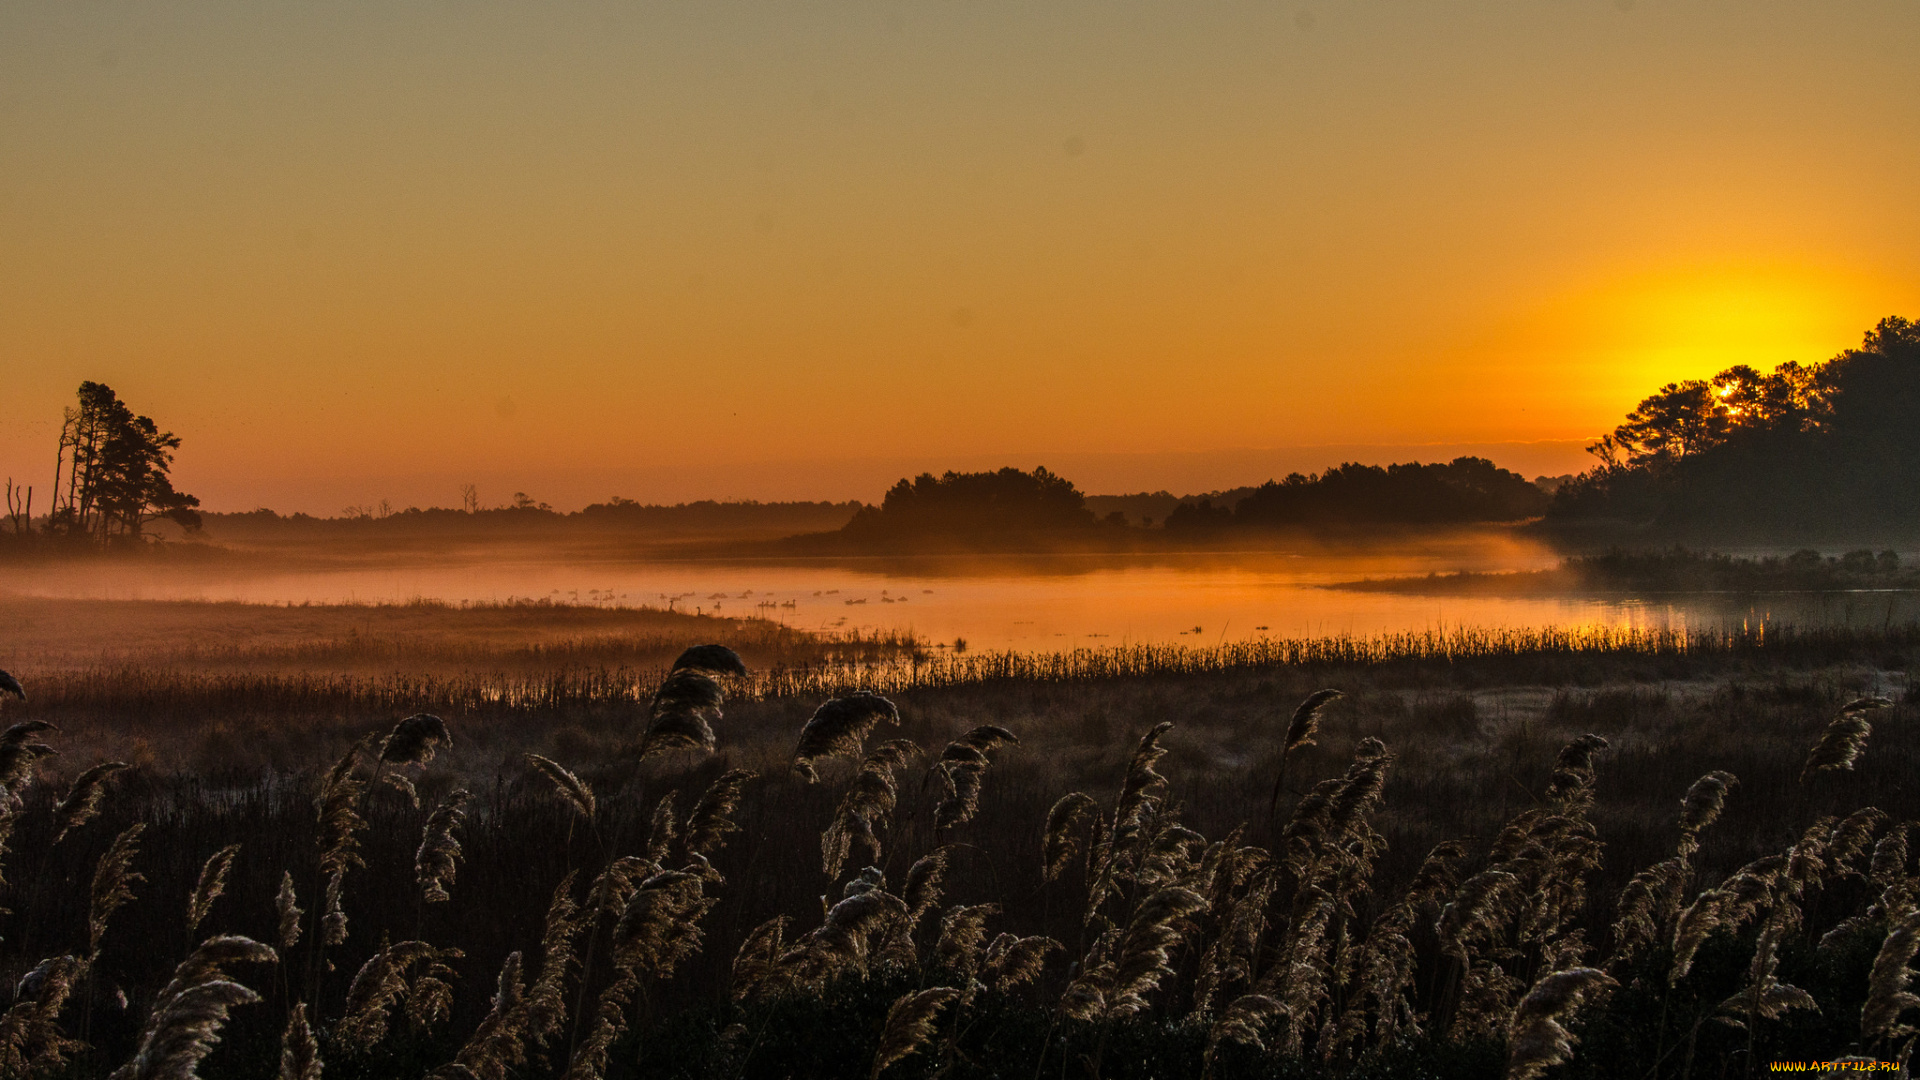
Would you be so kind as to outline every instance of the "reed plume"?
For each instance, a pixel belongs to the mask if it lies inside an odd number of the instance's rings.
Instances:
[[[986,920],[1001,911],[996,903],[953,907],[943,917],[934,955],[939,965],[968,979],[972,977],[979,965],[987,940],[985,930]]]
[[[462,846],[454,834],[466,818],[465,806],[470,798],[469,792],[462,788],[455,788],[431,814],[423,829],[422,841],[415,854],[416,883],[422,892],[423,901],[429,903],[450,901],[448,888],[456,878],[458,860],[462,854]]]
[[[566,1022],[568,1007],[566,1002],[565,987],[569,971],[575,964],[573,943],[584,922],[579,906],[571,897],[577,871],[570,871],[554,890],[543,928],[541,968],[526,996],[527,1038],[535,1046],[543,1049]]]
[[[1125,884],[1135,879],[1142,860],[1147,857],[1156,834],[1153,825],[1165,802],[1169,782],[1154,768],[1167,752],[1159,741],[1174,725],[1162,721],[1142,736],[1132,757],[1110,821],[1098,823],[1105,833],[1094,841],[1084,921],[1093,922],[1109,899]]]
[[[906,926],[910,915],[903,901],[882,889],[868,889],[843,899],[829,909],[821,926],[805,935],[777,961],[782,982],[816,990],[844,971],[865,972],[876,940],[883,940],[894,928]]]
[[[1858,877],[1859,873],[1854,867],[1855,861],[1868,852],[1873,841],[1873,835],[1887,820],[1886,813],[1872,806],[1854,811],[1835,825],[1825,840],[1823,858],[1831,875]]]
[[[334,1036],[339,1043],[354,1053],[367,1054],[387,1037],[392,1010],[405,999],[405,1011],[415,1028],[424,1028],[445,1017],[450,1000],[452,971],[444,961],[462,957],[460,949],[439,949],[423,941],[411,940],[385,945],[366,961],[350,983],[344,1015],[334,1029]]]
[[[1851,771],[1864,751],[1872,729],[1864,714],[1892,705],[1887,698],[1869,697],[1854,700],[1843,707],[1839,716],[1828,724],[1819,741],[1810,752],[1803,767],[1801,782],[1805,783],[1816,772]]]
[[[322,1080],[323,1063],[318,1042],[307,1020],[305,1002],[298,1002],[293,1005],[286,1028],[283,1034],[279,1070],[275,1080]]]
[[[58,730],[50,722],[30,720],[9,726],[0,735],[0,793],[7,807],[19,806],[24,792],[34,779],[36,763],[43,757],[56,755],[57,751],[45,744],[27,741],[33,736],[44,731]]]
[[[1087,841],[1083,834],[1099,815],[1099,805],[1091,796],[1078,792],[1071,792],[1057,801],[1049,811],[1043,841],[1043,876],[1046,881],[1054,880],[1085,851]]]
[[[1168,751],[1159,742],[1174,725],[1170,722],[1160,722],[1143,735],[1130,761],[1122,789],[1116,803],[1115,833],[1129,827],[1137,828],[1149,801],[1162,801],[1167,788],[1167,779],[1154,768]]]
[[[1005,745],[1019,745],[1020,739],[1007,728],[996,725],[987,724],[977,726],[971,729],[955,742],[967,746],[983,754],[990,754]]]
[[[1471,964],[1472,945],[1476,940],[1496,933],[1505,920],[1509,903],[1521,883],[1514,874],[1500,869],[1488,869],[1474,875],[1461,884],[1451,901],[1442,907],[1434,927],[1442,953],[1455,957],[1464,966]]]
[[[389,1014],[406,990],[405,966],[410,954],[417,957],[417,950],[427,947],[424,942],[411,941],[382,947],[363,964],[350,984],[343,1017],[332,1032],[337,1042],[356,1054],[365,1054],[386,1037],[388,1028]]]
[[[283,872],[283,880],[274,900],[278,928],[277,943],[282,951],[291,949],[298,941],[301,935],[301,918],[304,913],[298,904],[291,872]]]
[[[315,800],[321,871],[326,880],[321,917],[321,944],[328,946],[343,944],[348,937],[347,920],[342,901],[346,874],[353,868],[366,865],[361,857],[359,836],[368,826],[359,809],[366,784],[354,774],[369,740],[363,740],[349,748],[324,778]]]
[[[1920,1006],[1920,998],[1907,989],[1912,972],[1907,966],[1920,949],[1920,912],[1907,912],[1894,926],[1877,953],[1869,978],[1868,994],[1862,1010],[1861,1035],[1871,1044],[1913,1035],[1916,1028],[1898,1021],[1906,1010]]]
[[[213,904],[224,892],[232,865],[241,848],[241,844],[233,844],[220,849],[207,859],[189,898],[187,917],[188,930],[196,930],[209,914]]]
[[[616,957],[642,966],[659,978],[669,977],[679,964],[699,950],[704,934],[699,922],[715,901],[703,895],[704,879],[701,874],[682,871],[665,871],[644,879],[627,903],[614,931]]]
[[[1266,1050],[1265,1029],[1274,1019],[1286,1013],[1286,1008],[1278,999],[1262,994],[1245,994],[1235,999],[1210,1026],[1203,1056],[1203,1077],[1211,1077],[1215,1057],[1221,1042],[1235,1042],[1262,1051]]]
[[[1773,855],[1754,860],[1738,870],[1718,887],[1701,893],[1677,918],[1672,943],[1674,962],[1669,974],[1669,986],[1688,975],[1698,950],[1711,935],[1719,931],[1736,932],[1764,906],[1789,897],[1779,894],[1779,885],[1789,874],[1791,861],[1787,856]]]
[[[866,849],[875,863],[882,858],[882,834],[890,824],[899,794],[893,771],[911,756],[919,754],[919,748],[908,739],[884,742],[865,757],[859,770],[837,806],[834,818],[821,837],[823,872],[836,880],[855,843]]]
[[[217,1044],[230,1007],[259,1002],[259,994],[227,977],[224,968],[235,963],[274,963],[278,958],[273,949],[245,937],[223,936],[208,939],[177,967],[172,979],[160,992],[144,1026],[134,1058],[111,1074],[110,1080],[196,1080],[198,1065]]]
[[[981,979],[1002,994],[1017,986],[1036,980],[1044,969],[1046,958],[1050,953],[1061,948],[1061,943],[1049,937],[1039,935],[1024,937],[1002,933],[989,945],[982,956]]]
[[[0,670],[0,695],[10,694],[22,701],[26,700],[24,689],[17,678],[4,670]]]
[[[1811,995],[1803,989],[1779,981],[1775,976],[1779,964],[1778,947],[1785,920],[1770,920],[1758,939],[1755,954],[1750,964],[1748,978],[1740,991],[1720,1004],[1719,1010],[1724,1021],[1736,1027],[1750,1027],[1757,1018],[1777,1019],[1789,1009],[1798,1008],[1819,1012],[1818,1007]]]
[[[1613,929],[1615,943],[1614,960],[1624,963],[1661,936],[1666,925],[1677,911],[1692,869],[1685,855],[1677,855],[1638,872],[1623,889],[1615,904],[1616,917]]]
[[[671,672],[657,689],[649,705],[647,726],[640,741],[637,755],[643,760],[658,754],[678,750],[713,751],[717,745],[712,723],[720,719],[724,695],[718,683],[703,671],[686,667]]]
[[[68,954],[43,960],[21,980],[15,1002],[0,1018],[0,1076],[23,1077],[42,1072],[53,1072],[67,1066],[68,1056],[85,1048],[85,1044],[68,1037],[57,1021],[75,987],[87,973],[88,963]]]
[[[596,1080],[604,1074],[611,1047],[628,1026],[627,1011],[646,974],[668,978],[680,961],[698,950],[703,936],[699,921],[714,901],[703,897],[701,875],[667,870],[642,880],[629,898],[614,930],[613,979],[601,992],[588,1036],[575,1052],[564,1075],[567,1080]]]
[[[751,770],[733,769],[724,773],[709,785],[688,816],[683,831],[683,844],[688,856],[710,857],[724,847],[729,836],[741,828],[733,819],[747,783],[757,776]]]
[[[538,754],[526,753],[524,759],[551,782],[557,793],[583,818],[590,822],[594,819],[597,808],[595,796],[590,787],[573,773],[553,760]]]
[[[406,766],[423,766],[431,762],[440,748],[452,749],[452,738],[444,720],[437,716],[421,713],[406,718],[398,722],[388,735],[380,741],[377,760],[383,763]]]
[[[1869,695],[1854,699],[1843,705],[1840,711],[1844,714],[1859,713],[1891,707],[1894,703],[1890,698],[1878,695]]]
[[[1292,715],[1285,731],[1282,746],[1283,759],[1299,748],[1314,745],[1322,710],[1330,703],[1345,696],[1343,692],[1336,689],[1323,689],[1313,693],[1300,703]]]
[[[655,863],[662,863],[669,857],[674,843],[678,838],[678,822],[675,811],[675,792],[669,791],[659,800],[650,818],[648,837],[646,845],[646,858]]]
[[[1505,1080],[1536,1080],[1549,1068],[1570,1061],[1577,1040],[1562,1022],[1573,1014],[1590,995],[1617,987],[1617,983],[1603,972],[1590,968],[1574,968],[1549,974],[1537,981],[1514,1010],[1508,1025],[1509,1056]]]
[[[1276,872],[1270,868],[1251,874],[1239,895],[1230,902],[1216,920],[1220,928],[1203,954],[1195,984],[1193,1006],[1195,1014],[1206,1015],[1212,1013],[1214,1000],[1223,988],[1250,983],[1253,979],[1257,951],[1269,925],[1267,909],[1278,884]]]
[[[715,644],[694,645],[683,651],[673,664],[671,670],[693,670],[715,675],[731,675],[745,678],[749,673],[743,661],[735,651],[723,645]]]
[[[1682,801],[1682,811],[1679,824],[1684,837],[1691,842],[1702,831],[1714,823],[1722,813],[1727,795],[1738,786],[1737,778],[1730,772],[1716,770],[1700,777],[1687,791]]]
[[[89,946],[88,966],[99,958],[102,942],[112,915],[122,906],[134,899],[132,886],[145,880],[144,876],[130,869],[138,850],[138,841],[147,826],[136,823],[119,834],[98,861],[91,886],[88,922]]]
[[[917,860],[909,869],[902,891],[902,899],[908,909],[911,923],[916,927],[927,913],[939,905],[942,895],[944,876],[947,869],[950,849],[943,846]]]
[[[889,1008],[869,1080],[876,1080],[884,1069],[917,1051],[933,1034],[935,1017],[940,1009],[960,996],[960,992],[950,987],[934,987],[900,996]]]
[[[731,967],[732,984],[731,991],[733,999],[737,1001],[759,994],[780,969],[780,957],[786,952],[785,932],[790,920],[786,915],[780,915],[763,923],[748,933],[738,950]]]
[[[75,779],[67,795],[55,806],[54,815],[60,827],[54,841],[57,845],[70,832],[94,818],[107,792],[107,781],[116,773],[132,767],[125,762],[111,761],[98,764],[86,770]]]
[[[511,1071],[526,1061],[525,1044],[528,1021],[528,1010],[522,973],[522,953],[512,952],[506,957],[497,981],[496,991],[489,1011],[455,1057],[453,1065],[475,1080],[508,1080]]]
[[[1146,1010],[1148,996],[1172,972],[1172,953],[1191,929],[1189,919],[1207,906],[1204,897],[1188,888],[1172,886],[1156,891],[1141,902],[1124,930],[1102,936],[1082,965],[1081,973],[1070,983],[1060,1002],[1064,1015],[1090,1020],[1126,1017]]]
[[[1276,815],[1280,796],[1284,788],[1285,776],[1293,753],[1300,748],[1314,745],[1323,709],[1332,702],[1345,696],[1343,692],[1333,689],[1322,689],[1308,696],[1294,711],[1283,735],[1280,766],[1277,772],[1268,812],[1269,819]]]
[[[947,746],[931,772],[941,781],[944,795],[934,810],[936,828],[949,828],[972,819],[978,811],[979,797],[985,772],[991,762],[991,753],[1001,746],[1020,742],[1012,732],[996,725],[981,725]]]
[[[1909,822],[1893,826],[1875,845],[1867,876],[1869,883],[1879,891],[1879,898],[1861,913],[1843,919],[1820,938],[1818,949],[1828,950],[1852,935],[1884,920],[1896,921],[1915,906],[1914,888],[1919,883],[1906,876],[1909,833],[1916,823]]]
[[[1558,807],[1563,813],[1584,811],[1593,801],[1596,776],[1593,761],[1595,754],[1610,747],[1607,740],[1595,734],[1582,734],[1559,751],[1545,796],[1546,801]]]
[[[898,709],[890,700],[865,691],[860,691],[841,698],[832,699],[819,706],[803,727],[795,753],[793,767],[809,782],[818,782],[815,762],[830,757],[858,758],[863,755],[865,742],[876,725],[883,721],[897,727],[900,721]]]
[[[456,948],[433,949],[422,959],[409,989],[406,1005],[406,1011],[411,1027],[417,1031],[424,1031],[450,1016],[453,997],[453,984],[456,974],[446,961],[463,958],[463,952]]]
[[[1909,857],[1909,835],[1914,823],[1897,824],[1887,832],[1875,846],[1868,874],[1870,881],[1883,889],[1904,881]]]
[[[660,867],[648,860],[632,856],[624,856],[611,861],[589,886],[584,905],[589,926],[594,925],[603,917],[609,914],[617,918],[642,881],[660,871]]]

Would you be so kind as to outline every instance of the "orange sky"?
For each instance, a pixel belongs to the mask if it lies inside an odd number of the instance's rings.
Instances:
[[[59,411],[81,379],[100,379],[185,439],[175,480],[215,509],[454,504],[465,480],[493,503],[520,489],[567,507],[610,495],[870,498],[906,470],[1047,463],[1097,491],[1221,488],[1343,458],[1432,458],[1475,447],[1531,473],[1580,467],[1579,448],[1664,380],[1833,355],[1883,315],[1920,311],[1920,5],[1908,0],[1677,2],[1662,0],[1127,2],[506,2],[145,4],[19,0],[0,7],[0,473],[45,486]]]

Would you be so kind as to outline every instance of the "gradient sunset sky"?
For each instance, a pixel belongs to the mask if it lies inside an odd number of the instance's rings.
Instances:
[[[1531,474],[1582,468],[1580,448],[1662,381],[1833,355],[1886,314],[1920,315],[1920,3],[1915,0],[1429,0],[750,2],[7,2],[0,9],[0,473],[46,489],[60,411],[82,379],[102,380],[185,439],[174,477],[213,509],[337,510],[348,503],[456,504],[465,481],[492,504],[521,489],[564,508],[607,497],[871,498],[909,470],[1048,464],[1096,492],[1227,487],[1342,459],[1431,459],[1474,447]]]

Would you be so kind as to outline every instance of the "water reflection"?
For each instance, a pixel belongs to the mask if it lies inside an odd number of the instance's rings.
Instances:
[[[923,558],[817,561],[629,561],[500,548],[403,560],[233,566],[45,567],[12,572],[7,588],[31,595],[110,599],[186,599],[281,603],[539,600],[664,608],[706,614],[763,618],[810,631],[909,631],[932,643],[967,642],[970,647],[1054,650],[1078,646],[1146,642],[1206,644],[1263,637],[1350,635],[1457,627],[1617,626],[1698,628],[1757,623],[1874,626],[1920,620],[1920,598],[1910,592],[1803,593],[1581,597],[1422,596],[1327,589],[1333,582],[1454,570],[1536,569],[1554,564],[1551,553],[1508,544],[1445,545],[1355,554],[1212,553],[1195,555]]]

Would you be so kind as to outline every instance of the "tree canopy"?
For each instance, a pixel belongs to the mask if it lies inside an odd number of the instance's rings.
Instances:
[[[861,509],[844,529],[851,533],[896,532],[930,534],[961,534],[1079,529],[1096,525],[1095,515],[1085,507],[1085,497],[1073,483],[1039,466],[1029,473],[1009,466],[992,472],[967,473],[948,471],[937,477],[930,473],[898,481],[885,495],[880,506]]]
[[[1920,524],[1920,506],[1912,494],[1920,480],[1920,324],[1891,316],[1866,333],[1862,346],[1819,364],[1785,363],[1765,375],[1747,364],[1729,368],[1709,379],[1670,383],[1640,403],[1615,430],[1589,447],[1599,463],[1558,491],[1547,518],[1551,526],[1636,531],[1654,536],[1705,539],[1816,537],[1846,532],[1904,530]]]
[[[199,528],[198,498],[174,490],[170,476],[174,452],[182,441],[170,432],[161,431],[152,418],[136,414],[105,384],[88,381],[79,386],[76,405],[65,410],[58,449],[54,503],[47,527],[51,532],[103,541],[141,538],[147,524],[165,517],[190,530]]]
[[[1295,474],[1261,485],[1230,508],[1203,501],[1178,507],[1166,520],[1168,530],[1191,531],[1232,526],[1280,527],[1361,524],[1438,524],[1518,520],[1537,516],[1547,507],[1548,495],[1523,477],[1479,457],[1461,457],[1447,463],[1410,463],[1381,466],[1345,463],[1314,475]]]

